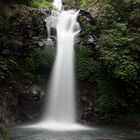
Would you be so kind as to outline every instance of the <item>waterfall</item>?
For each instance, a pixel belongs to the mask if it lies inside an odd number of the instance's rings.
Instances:
[[[68,11],[61,11],[61,12],[58,16],[58,20],[56,25],[57,35],[57,52],[53,69],[51,77],[49,93],[49,96],[47,102],[47,106],[44,117],[44,122],[51,127],[59,127],[68,128],[72,125],[76,124],[76,111],[75,94],[75,90],[74,69],[74,46],[75,36],[79,33],[80,27],[78,21],[77,23],[77,18],[78,12],[72,11],[74,10],[70,10]],[[54,0],[54,5],[60,9],[61,9],[62,5],[61,0],[55,1],[57,0]]]
[[[73,123],[77,122],[76,121],[75,100],[75,96],[74,69],[74,47],[73,49],[74,44],[74,40],[75,36],[79,29],[78,23],[76,21],[77,14],[73,11],[63,11],[59,16],[59,17],[57,25],[57,52],[56,59],[54,65],[51,79],[49,95],[50,95],[47,102],[48,102],[48,109],[46,115],[48,117],[45,119],[54,122]]]
[[[78,33],[79,33],[80,29],[79,23],[77,21],[78,12],[76,12],[73,10],[69,10],[67,11],[61,11],[58,15],[58,19],[56,24],[57,36],[57,45],[56,56],[51,76],[50,81],[49,89],[48,92],[49,96],[47,96],[43,118],[39,124],[35,125],[34,126],[34,127],[55,130],[77,130],[84,129],[86,128],[82,126],[78,124],[77,125],[76,119],[77,115],[76,112],[75,89],[74,68],[74,50],[75,38]],[[60,9],[61,9],[62,5],[62,4],[61,0],[54,0],[54,5]]]

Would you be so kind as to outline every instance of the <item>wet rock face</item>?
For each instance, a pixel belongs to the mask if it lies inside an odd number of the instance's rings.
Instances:
[[[1,93],[0,100],[0,123],[11,124],[19,123],[23,122],[27,122],[32,121],[38,117],[39,117],[41,111],[43,99],[44,98],[45,88],[37,85],[33,85],[29,87],[21,85],[20,89],[20,93],[18,93],[17,89],[13,88],[10,89],[12,90],[6,91],[3,93]]]
[[[0,5],[1,10],[0,11],[0,56],[9,59],[10,57],[14,57],[18,62],[22,62],[25,57],[27,56],[31,49],[31,48],[36,47],[34,46],[41,47],[35,43],[39,41],[43,38],[47,38],[47,33],[46,24],[44,20],[46,17],[50,15],[50,11],[46,10],[40,10],[32,8],[27,7],[22,5],[12,5],[8,4],[10,5]],[[31,85],[26,86],[24,82],[23,83],[23,78],[21,74],[16,74],[17,72],[13,73],[12,73],[11,77],[7,77],[11,82],[15,80],[16,81],[18,80],[17,84],[12,86],[9,86],[8,83],[4,83],[4,82],[0,80],[0,122],[8,124],[10,123],[10,124],[28,121],[32,119],[32,118],[36,118],[40,109],[41,103],[40,103],[42,99],[43,94],[42,90],[39,86]]]
[[[80,10],[78,20],[81,26],[80,39],[80,44],[85,45],[89,45],[94,47],[98,47],[97,44],[97,39],[94,29],[94,27],[96,23],[96,17],[92,16],[90,12],[91,11]]]
[[[44,39],[44,36],[47,37],[47,33],[46,24],[44,20],[46,17],[50,15],[50,11],[46,10],[40,10],[32,8],[27,7],[22,5],[10,5],[2,6],[1,4],[0,9],[1,7],[0,16],[0,43],[1,49],[7,48],[9,49],[11,53],[17,53],[17,54],[21,52],[24,54],[27,50],[26,48],[30,48],[28,47],[31,46],[35,45],[36,41],[35,42],[34,38],[36,35],[40,41],[43,36]]]
[[[80,82],[77,89],[78,93],[77,91],[78,106],[79,110],[79,116],[78,114],[79,118],[78,117],[79,121],[86,124],[87,123],[93,122],[94,119],[93,116],[95,105],[95,100],[97,92],[96,86],[97,88],[96,84],[92,84],[87,82]]]
[[[5,91],[5,93],[1,93],[0,100],[0,122],[7,124],[11,123],[12,125],[16,120],[16,115],[11,114],[13,113],[12,112],[13,110],[15,114],[17,113],[17,110],[14,110],[15,105],[16,107],[17,102],[16,98],[13,97],[10,92],[6,91],[8,92]]]
[[[18,98],[19,102],[18,103],[20,110],[19,109],[19,114],[18,118],[19,118],[21,122],[26,122],[33,121],[33,120],[38,118],[40,115],[42,106],[42,102],[44,95],[45,90],[44,87],[41,87],[37,85],[33,85],[29,87],[25,87],[22,94],[21,93],[19,97]],[[22,111],[21,109],[22,107]]]
[[[95,24],[96,20],[95,19],[91,14],[90,11],[80,10],[79,17],[80,19],[80,17],[84,17],[88,20],[90,24]]]

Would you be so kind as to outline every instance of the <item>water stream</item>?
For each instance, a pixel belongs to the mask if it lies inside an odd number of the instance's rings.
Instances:
[[[61,11],[61,10],[62,6],[62,1],[60,0],[54,0],[53,4],[58,8],[61,12],[59,12],[54,15],[57,15],[57,21],[56,25],[57,37],[57,51],[55,60],[50,80],[49,88],[48,92],[49,96],[47,96],[46,101],[44,113],[42,120],[38,123],[34,125],[30,126],[32,127],[49,129],[54,130],[76,130],[87,129],[87,127],[84,127],[78,124],[76,120],[77,120],[75,94],[75,89],[74,68],[74,49],[75,39],[78,34],[80,30],[80,26],[78,22],[77,21],[78,12],[73,11],[75,10]]]
[[[75,100],[75,96],[74,69],[74,47],[73,49],[74,43],[74,38],[79,28],[78,24],[76,21],[77,14],[73,11],[63,11],[59,16],[58,22],[57,25],[57,53],[56,58],[53,69],[50,86],[48,102],[48,110],[46,110],[45,119],[45,120],[49,121],[65,123],[75,123],[76,121]]]
[[[58,128],[62,127],[65,129],[75,126],[76,120],[76,113],[75,92],[74,71],[74,43],[75,37],[79,31],[80,27],[76,20],[78,13],[77,11],[77,13],[71,10],[72,11],[62,11],[59,16],[56,28],[57,30],[57,53],[52,73],[50,84],[49,94],[49,98],[48,98],[45,112],[44,117],[44,123],[52,127],[53,125]]]

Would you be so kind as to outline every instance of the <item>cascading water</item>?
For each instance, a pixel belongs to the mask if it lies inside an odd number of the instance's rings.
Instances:
[[[60,15],[58,20],[57,27],[57,53],[52,75],[50,87],[50,96],[48,100],[48,108],[47,112],[45,116],[47,116],[46,120],[49,121],[55,122],[55,123],[59,122],[64,123],[75,123],[76,121],[75,101],[74,74],[74,64],[73,60],[74,56],[74,47],[73,49],[74,42],[74,38],[77,32],[75,31],[79,31],[79,26],[77,22],[76,21],[77,14],[73,11],[63,11]]]
[[[74,43],[75,37],[79,31],[80,29],[78,22],[76,21],[77,19],[78,12],[75,12],[71,10],[67,11],[63,11],[59,14],[57,23],[56,27],[57,33],[57,52],[56,59],[54,65],[51,79],[50,84],[49,97],[47,103],[47,109],[43,119],[47,126],[44,127],[49,127],[53,129],[59,128],[60,129],[70,129],[71,127],[75,127],[76,121],[76,117],[75,92],[74,71]],[[55,0],[53,4],[61,10],[62,4],[61,0]]]
[[[77,130],[84,129],[86,128],[76,123],[76,110],[75,95],[74,64],[74,48],[75,38],[78,33],[79,33],[80,29],[79,23],[77,21],[78,12],[72,11],[74,10],[70,10],[68,11],[61,11],[61,13],[59,13],[57,22],[56,26],[57,34],[57,52],[55,61],[51,77],[49,93],[49,97],[48,97],[44,115],[42,121],[38,124],[33,127],[42,128],[44,128],[54,130]],[[61,10],[62,4],[61,0],[55,0],[53,4]]]

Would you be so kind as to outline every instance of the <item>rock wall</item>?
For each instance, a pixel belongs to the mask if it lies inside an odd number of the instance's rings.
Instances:
[[[43,49],[46,44],[46,40],[48,36],[45,20],[49,15],[50,17],[51,12],[47,10],[41,10],[24,6],[25,5],[16,5],[10,4],[12,5],[0,5],[1,10],[0,13],[0,53],[2,58],[7,58],[14,57],[19,66],[17,71],[15,68],[14,70],[6,80],[0,79],[0,121],[7,124],[11,124],[31,121],[39,117],[39,114],[41,114],[41,108],[43,108],[42,104],[46,87],[41,85],[37,85],[34,83],[25,83],[24,75],[18,71],[23,71],[22,66],[24,62],[23,60],[27,58],[30,55],[33,48],[34,47],[42,48]],[[95,97],[97,92],[96,85],[88,82],[89,81],[78,81],[77,90],[77,98],[79,111],[78,116],[78,121],[85,123],[90,122],[94,120],[93,115],[95,104]],[[84,27],[85,23],[83,25],[82,23],[86,21],[88,24],[90,30],[90,26],[94,25],[94,18],[89,14],[91,13],[81,10],[79,17],[79,22],[81,23],[81,29],[80,38],[78,44],[79,48],[81,45],[90,46],[92,47],[92,50],[95,54],[96,38],[93,30],[90,32],[85,31],[86,27]],[[55,34],[56,34],[54,29],[52,29],[53,33],[53,38],[55,38]],[[45,72],[48,80],[50,72]],[[12,82],[9,85],[8,80]],[[54,39],[54,43],[56,40]]]
[[[40,10],[33,8],[27,7],[23,5],[15,5],[11,4],[7,5],[0,4],[0,60],[0,67],[6,71],[1,71],[0,78],[0,122],[8,124],[23,122],[30,120],[38,116],[37,109],[39,113],[40,107],[41,96],[43,92],[42,89],[38,86],[30,84],[28,86],[24,81],[24,76],[18,71],[22,71],[22,67],[18,67],[18,70],[14,68],[14,71],[11,70],[5,67],[5,63],[3,60],[7,59],[7,61],[10,61],[11,57],[20,65],[22,65],[23,61],[29,54],[33,47],[43,47],[44,44],[40,45],[39,42],[42,42],[42,40],[47,38],[47,32],[45,20],[46,16],[50,16],[50,11],[46,10]],[[6,75],[1,75],[7,73],[9,70],[9,77],[3,77]],[[12,64],[15,68],[17,66]],[[14,63],[16,62],[11,62]]]

